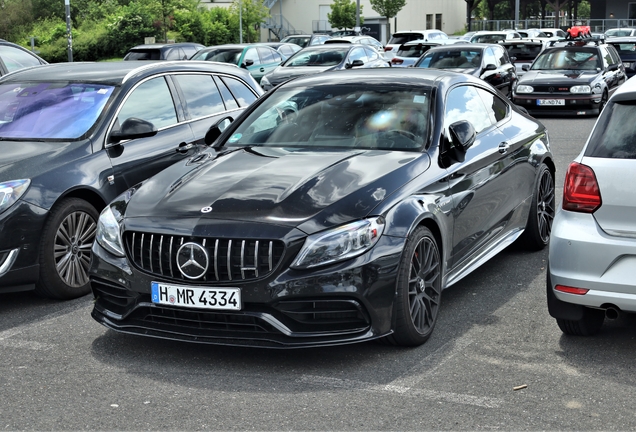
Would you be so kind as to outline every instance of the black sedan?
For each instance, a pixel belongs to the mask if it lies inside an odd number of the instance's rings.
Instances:
[[[614,47],[595,41],[578,40],[554,43],[540,54],[529,67],[523,66],[529,71],[520,78],[513,97],[514,103],[525,108],[533,115],[597,115],[601,112],[609,97],[626,79],[625,69]]]
[[[358,44],[338,44],[336,45],[319,45],[306,48],[297,53],[271,72],[264,76],[260,83],[264,90],[269,90],[275,86],[290,79],[305,75],[313,74],[333,70],[339,70],[357,68],[367,68],[390,67],[389,63],[372,47]]]
[[[98,214],[108,202],[129,188],[173,163],[188,159],[205,148],[204,137],[209,127],[221,117],[236,116],[263,92],[247,72],[236,67],[200,62],[159,62],[142,64],[127,61],[122,62],[53,64],[19,71],[0,79],[0,292],[36,289],[37,293],[56,298],[72,298],[89,293],[88,270]]]
[[[298,78],[276,88],[223,130],[228,120],[211,129],[206,138],[213,147],[129,189],[104,209],[99,220],[90,277],[95,300],[92,316],[106,327],[126,333],[202,343],[289,348],[351,343],[381,338],[398,345],[421,345],[431,336],[437,320],[443,291],[520,237],[529,249],[541,249],[548,243],[554,211],[554,166],[546,130],[541,123],[523,113],[483,81],[467,75],[435,70],[389,68],[328,73]]]
[[[413,67],[441,69],[470,74],[487,82],[510,98],[517,83],[517,76],[515,67],[512,63],[507,51],[502,46],[494,44],[483,44],[473,43],[471,44],[458,44],[450,46],[446,45],[429,49],[416,63]]]
[[[613,46],[617,52],[624,66],[626,74],[628,79],[636,75],[636,38],[634,35],[629,37],[615,37],[607,39],[607,44]]]

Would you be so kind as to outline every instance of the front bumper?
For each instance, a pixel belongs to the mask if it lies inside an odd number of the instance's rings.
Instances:
[[[239,311],[226,311],[188,308],[153,304],[150,297],[151,281],[157,281],[157,277],[130,266],[127,259],[113,257],[95,241],[93,248],[93,259],[90,273],[92,290],[96,300],[92,317],[107,327],[120,332],[169,339],[201,343],[276,348],[297,348],[355,343],[378,338],[391,333],[393,305],[399,261],[405,239],[383,236],[375,247],[362,256],[320,269],[306,270],[294,270],[287,268],[297,253],[297,248],[286,253],[278,268],[264,279],[242,282],[209,285],[241,288],[243,308]],[[179,284],[189,283],[181,280]]]
[[[524,107],[530,114],[535,115],[567,116],[576,115],[581,115],[585,116],[592,115],[598,115],[600,112],[601,94],[585,95],[557,94],[546,93],[544,94],[515,94],[512,101],[517,105]],[[548,106],[538,105],[540,100],[563,100],[565,105],[555,106]]]
[[[39,277],[39,268],[38,259],[42,231],[47,212],[43,209],[20,200],[5,212],[0,215],[0,292],[9,292],[29,290],[34,289]]]
[[[561,309],[566,309],[569,304],[605,309],[612,306],[628,312],[636,312],[636,285],[634,277],[634,268],[636,268],[636,239],[611,236],[605,233],[596,222],[593,215],[560,210],[555,217],[552,229],[549,251],[548,299],[558,300],[550,305],[550,314],[557,318],[563,318]],[[556,284],[571,287],[589,289],[585,295],[570,294],[554,290]]]

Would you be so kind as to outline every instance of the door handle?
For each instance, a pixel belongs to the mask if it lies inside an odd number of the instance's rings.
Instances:
[[[183,143],[180,143],[176,150],[177,152],[182,153],[186,153],[195,146],[193,145],[195,144],[182,142]]]
[[[501,142],[499,145],[498,149],[499,153],[503,154],[507,153],[508,150],[510,146],[510,144],[506,142]]]
[[[264,68],[260,68],[260,72],[265,72],[265,69]]]

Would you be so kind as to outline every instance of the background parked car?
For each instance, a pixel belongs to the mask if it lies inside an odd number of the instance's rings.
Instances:
[[[593,41],[574,41],[552,42],[542,51],[519,81],[514,93],[513,102],[527,109],[532,115],[561,115],[565,114],[584,115],[598,115],[611,95],[626,79],[625,69],[618,54],[613,46]]]
[[[370,36],[343,36],[341,37],[333,38],[328,40],[323,43],[326,44],[331,44],[335,43],[340,44],[344,43],[347,44],[360,44],[372,47],[374,49],[383,55],[384,51],[384,46],[376,39]]]
[[[433,40],[447,39],[448,35],[440,30],[431,29],[427,30],[403,31],[394,33],[384,48],[385,52],[385,57],[390,60],[395,55],[402,44],[415,40],[425,40],[429,41]]]
[[[540,53],[544,49],[546,42],[539,40],[525,40],[510,40],[498,43],[507,50],[509,57],[514,64],[517,76],[518,78],[527,72],[523,68],[528,69],[534,60]]]
[[[129,49],[123,59],[127,61],[134,60],[186,60],[190,58],[199,50],[205,48],[205,46],[197,43],[169,43],[167,44],[149,44],[139,45]]]
[[[608,39],[616,37],[623,37],[636,36],[636,28],[613,28],[615,29],[610,29],[606,31],[605,32],[605,38]]]
[[[323,43],[331,38],[331,36],[324,34],[299,34],[297,35],[290,35],[282,39],[281,38],[281,42],[288,43],[293,43],[300,46],[304,48],[308,46],[319,45]]]
[[[478,31],[471,37],[470,41],[473,43],[497,43],[501,41],[512,40],[521,40],[521,35],[517,32],[513,30],[509,30],[507,31]]]
[[[527,39],[548,39],[550,38],[547,34],[543,32],[538,29],[527,29],[523,30],[517,30],[517,31],[522,38]]]
[[[21,291],[35,288],[39,294],[57,298],[73,298],[89,292],[87,271],[91,260],[91,246],[96,233],[96,223],[100,210],[117,195],[170,165],[199,153],[205,146],[203,139],[209,127],[221,117],[237,116],[263,92],[247,72],[236,67],[202,62],[167,61],[143,64],[128,61],[120,62],[51,64],[16,72],[0,78],[0,255],[0,292]]]
[[[621,311],[636,313],[636,280],[634,276],[634,258],[636,254],[636,222],[633,216],[636,199],[636,140],[636,81],[630,79],[616,91],[601,114],[585,146],[569,167],[565,179],[562,204],[554,219],[552,239],[550,243],[547,282],[547,302],[550,315],[555,318],[561,331],[568,335],[592,335],[600,329],[605,319],[616,319]]]
[[[310,75],[286,82],[261,99],[223,132],[213,133],[214,147],[201,155],[201,160],[177,163],[140,186],[119,196],[101,213],[90,273],[95,300],[92,317],[105,326],[124,333],[202,343],[288,348],[352,343],[385,337],[387,342],[407,346],[421,345],[431,336],[437,321],[443,291],[518,238],[529,250],[544,248],[549,240],[547,208],[554,208],[554,167],[545,126],[520,111],[485,82],[468,75],[436,70],[382,68]],[[269,121],[293,105],[294,112]]]
[[[449,39],[442,39],[433,41],[419,40],[408,42],[400,46],[394,57],[391,60],[391,66],[396,67],[406,67],[413,66],[422,55],[427,52],[430,48],[442,45],[461,43],[466,41],[458,39],[447,38]]]
[[[303,48],[293,43],[271,42],[261,42],[256,45],[262,45],[267,46],[274,49],[280,53],[283,59],[287,59],[297,52]]]
[[[446,45],[429,49],[416,63],[414,67],[423,68],[443,69],[470,74],[483,80],[499,90],[511,99],[513,90],[516,85],[517,79],[515,68],[510,59],[507,52],[500,44],[483,44],[471,43],[467,44]]]
[[[374,49],[368,46],[351,44],[325,44],[306,48],[296,54],[261,79],[261,85],[264,90],[268,90],[287,80],[301,76],[324,72],[328,70],[340,70],[356,68],[371,68],[386,67],[390,65]]]
[[[620,58],[624,66],[627,77],[630,78],[636,74],[636,36],[630,37],[614,37],[606,41],[608,45],[613,46]]]
[[[284,59],[279,52],[270,47],[258,44],[226,44],[205,48],[197,52],[190,60],[212,61],[232,64],[247,69],[254,78],[259,83],[263,76],[271,71],[281,64]]]
[[[559,40],[566,39],[567,34],[564,30],[557,28],[540,28],[539,30],[544,33],[549,37],[551,38],[555,38]]]
[[[37,66],[47,64],[47,62],[32,52],[16,44],[0,39],[0,76],[1,76],[13,71],[32,66]]]

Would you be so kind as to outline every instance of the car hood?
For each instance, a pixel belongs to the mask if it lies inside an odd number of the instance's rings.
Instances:
[[[126,218],[180,219],[187,218],[215,219],[275,224],[299,228],[307,234],[367,216],[382,201],[405,183],[426,171],[431,162],[427,154],[410,152],[371,150],[314,150],[253,147],[232,150],[216,156],[210,151],[206,162],[196,165],[189,162],[176,164],[145,182],[131,198],[125,214]]]
[[[301,66],[297,67],[278,67],[266,76],[272,85],[276,85],[291,79],[302,76],[320,73],[337,68],[337,66]]]
[[[519,82],[519,84],[534,85],[557,85],[562,83],[566,85],[587,84],[591,83],[599,73],[596,71],[583,71],[561,70],[559,71],[529,71],[524,74],[522,79]]]
[[[91,151],[87,141],[67,142],[19,141],[11,141],[4,139],[0,139],[0,182],[4,181],[31,178],[49,170],[63,162],[80,157]],[[76,156],[71,154],[77,152]]]

